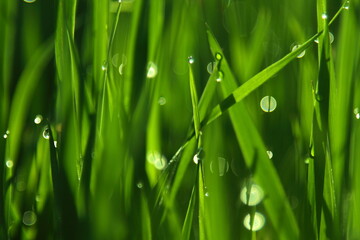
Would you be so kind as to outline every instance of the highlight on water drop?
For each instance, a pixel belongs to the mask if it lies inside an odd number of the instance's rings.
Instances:
[[[266,96],[261,99],[260,104],[261,109],[265,112],[272,112],[276,109],[277,105],[276,99],[274,97],[270,96]]]
[[[166,103],[167,102],[165,97],[160,97],[158,100],[158,104],[161,106],[165,105]]]
[[[6,167],[8,168],[12,168],[13,166],[14,165],[12,160],[7,160],[6,163]]]
[[[328,16],[326,13],[322,13],[321,18],[325,20],[326,18],[327,20]]]
[[[217,82],[221,82],[223,79],[224,75],[222,71],[218,71],[216,80]]]
[[[25,3],[33,3],[37,0],[24,0]]]
[[[42,115],[36,115],[35,120],[34,118],[34,123],[38,125],[39,124],[41,123],[43,119]]]
[[[196,61],[195,60],[193,56],[189,56],[188,58],[188,62],[191,64],[192,64]]]
[[[264,193],[262,189],[259,185],[253,184],[249,184],[245,186],[244,186],[241,191],[240,194],[240,200],[245,204],[249,206],[253,206],[257,205],[262,201],[264,197]]]
[[[265,223],[265,219],[264,215],[256,211],[252,219],[250,214],[247,214],[244,219],[243,223],[245,228],[251,231],[258,231],[262,229],[264,227]]]
[[[270,159],[272,159],[273,156],[273,152],[269,150],[266,151],[269,158]]]
[[[297,44],[293,44],[292,48],[291,49],[292,52],[299,48],[301,46]],[[302,51],[299,55],[298,53],[297,58],[301,58],[305,56],[306,50]]]
[[[204,152],[202,148],[201,148],[199,149],[198,150],[196,154],[195,154],[193,158],[193,162],[196,164],[200,164],[199,163],[202,159],[204,156]]]
[[[142,182],[138,182],[137,185],[138,188],[141,189],[143,188],[143,183]]]
[[[158,72],[157,65],[155,63],[151,62],[149,62],[147,68],[147,78],[155,78]]]
[[[48,127],[46,127],[43,131],[42,136],[43,134],[43,138],[48,139],[50,138],[50,131]]]
[[[350,6],[350,1],[346,1],[343,7],[343,9],[348,10],[349,10]]]
[[[101,67],[102,71],[106,71],[107,69],[107,61],[104,61]]]

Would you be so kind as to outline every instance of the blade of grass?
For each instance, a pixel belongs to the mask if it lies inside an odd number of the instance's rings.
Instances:
[[[182,240],[190,239],[190,236],[192,228],[193,216],[195,211],[196,193],[196,184],[194,184],[191,194],[190,199],[188,206],[186,215],[182,230]]]
[[[231,109],[229,113],[238,142],[244,156],[246,165],[250,168],[254,170],[254,179],[266,192],[267,198],[264,202],[265,208],[272,224],[276,230],[279,239],[297,239],[299,235],[299,230],[294,216],[275,168],[267,156],[265,147],[256,128],[250,118],[245,107],[242,103],[239,103]],[[219,45],[211,32],[208,29],[208,36],[210,48],[213,55],[219,61],[221,61],[221,70],[225,76],[221,83],[222,90],[225,96],[236,88],[236,82]],[[290,57],[288,59],[281,61],[279,65],[271,68],[269,73],[278,71],[284,62],[288,61]],[[254,78],[261,83],[267,80],[266,76],[260,74],[260,77]],[[304,48],[311,43],[308,42],[302,46]],[[281,221],[281,219],[287,219],[287,221]]]

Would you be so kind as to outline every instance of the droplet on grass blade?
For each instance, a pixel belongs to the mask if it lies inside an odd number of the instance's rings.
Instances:
[[[137,186],[139,189],[143,188],[143,183],[142,182],[138,182],[137,185]]]
[[[270,159],[272,159],[273,155],[272,151],[268,150],[269,151],[266,151],[269,158]]]
[[[198,149],[197,153],[194,155],[193,160],[195,164],[197,164],[202,160],[204,156],[204,152],[202,148],[201,148],[199,149]]]
[[[13,166],[13,161],[12,160],[8,160],[6,161],[6,165],[8,168],[12,168]]]
[[[33,3],[37,0],[24,0],[25,3]]]
[[[38,125],[39,124],[41,123],[43,119],[42,115],[36,115],[35,120],[34,118],[34,123]]]
[[[151,152],[147,154],[147,161],[153,165],[156,169],[161,170],[165,168],[167,164],[167,160],[166,157],[158,152]]]
[[[222,60],[222,55],[221,54],[217,52],[216,54],[215,52],[215,59],[218,61]]]
[[[294,51],[300,47],[300,45],[294,44],[292,47],[291,51],[293,52]],[[303,51],[299,54],[298,53],[297,58],[301,58],[304,57],[304,56],[306,52],[305,50]]]
[[[265,112],[272,112],[276,109],[277,105],[276,99],[274,97],[270,96],[266,96],[261,99],[260,104],[261,109]]]
[[[256,211],[253,217],[253,221],[251,222],[252,219],[250,214],[248,214],[245,216],[243,224],[244,224],[245,228],[251,231],[258,231],[262,229],[265,224],[265,218],[261,213],[257,212]]]
[[[322,13],[321,18],[325,20],[326,18],[327,20],[328,16],[326,13]]]
[[[207,68],[207,72],[210,74],[212,74],[214,70],[216,62],[210,62],[209,64],[208,62]]]
[[[255,184],[251,184],[251,185],[243,187],[240,194],[240,200],[245,204],[249,206],[254,206],[259,204],[262,200],[264,196],[264,193],[261,187]]]
[[[3,136],[4,139],[7,139],[8,137],[9,136],[5,133]]]
[[[356,119],[360,119],[360,113],[359,108],[355,108],[354,111],[353,110]]]
[[[224,75],[222,71],[218,71],[218,72],[216,80],[217,82],[221,82],[223,79]]]
[[[26,211],[25,213],[24,211],[23,217],[23,221],[24,225],[29,226],[31,226],[35,224],[37,220],[37,218],[36,214],[32,211]]]
[[[193,64],[195,62],[195,58],[194,60],[193,56],[189,56],[188,58],[188,62],[191,64]]]
[[[210,171],[214,174],[216,174],[220,176],[224,176],[228,171],[229,169],[229,165],[228,161],[224,158],[222,157],[218,157],[217,160],[211,161],[210,166]]]
[[[346,1],[343,7],[343,9],[348,10],[349,10],[350,6],[350,1]]]
[[[45,139],[49,139],[50,137],[50,133],[48,128],[46,127],[43,132],[43,134],[42,134]]]
[[[164,97],[160,97],[158,101],[158,104],[162,106],[166,104],[166,98]]]
[[[156,64],[152,62],[150,62],[148,63],[147,72],[147,78],[155,78],[158,72],[158,70]]]
[[[104,61],[102,66],[101,67],[102,71],[106,71],[107,69],[107,61]]]

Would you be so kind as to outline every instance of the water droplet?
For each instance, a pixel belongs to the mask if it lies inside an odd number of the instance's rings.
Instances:
[[[143,188],[143,183],[142,182],[138,182],[137,185],[137,186],[139,189]]]
[[[311,159],[312,158],[306,158],[304,161],[305,164],[309,164]]]
[[[268,150],[269,151],[266,151],[269,158],[270,159],[272,159],[273,155],[272,151]]]
[[[205,197],[209,197],[209,193],[207,192],[205,192]]]
[[[276,109],[277,105],[277,103],[274,97],[270,96],[266,96],[261,99],[260,104],[261,109],[265,112],[272,112]]]
[[[147,78],[152,78],[156,77],[156,76],[158,72],[158,70],[156,64],[152,62],[149,62],[147,69]]]
[[[166,98],[164,97],[160,97],[158,101],[158,104],[162,106],[166,104]]]
[[[57,146],[57,142],[56,139],[53,143],[55,148],[57,148],[58,144]]]
[[[216,54],[215,52],[215,59],[218,61],[222,60],[222,55],[221,54],[217,52]]]
[[[6,161],[6,165],[8,168],[12,168],[13,166],[13,161],[12,160],[8,160]]]
[[[48,128],[46,127],[43,132],[43,134],[42,134],[45,139],[49,139],[50,137],[50,132]]]
[[[334,37],[333,33],[329,32],[329,39],[331,45],[334,41]]]
[[[298,53],[297,58],[301,58],[304,57],[305,53],[307,52],[305,50],[303,51],[299,54]],[[301,46],[296,44],[294,45],[293,46],[291,50],[292,52],[299,48]]]
[[[111,59],[112,64],[114,67],[118,67],[120,62],[120,56],[117,52],[112,58],[112,61]]]
[[[37,218],[36,214],[32,211],[26,211],[25,213],[24,211],[23,217],[23,221],[24,225],[29,226],[31,226],[35,224],[37,220]]]
[[[207,72],[210,74],[212,74],[214,70],[216,63],[217,62],[210,62],[207,66]]]
[[[229,169],[229,165],[228,161],[224,158],[222,157],[218,157],[216,161],[211,161],[210,166],[210,170],[211,172],[220,176],[224,176],[228,171]]]
[[[343,7],[345,10],[349,10],[350,6],[350,1],[346,1]]]
[[[101,67],[102,71],[106,71],[107,69],[107,61],[104,61],[102,66]]]
[[[204,152],[202,148],[199,148],[196,154],[194,155],[193,160],[195,164],[197,164],[202,160],[204,156]]]
[[[10,133],[10,131],[8,130],[6,130],[6,134],[9,135]]]
[[[40,194],[37,194],[35,198],[35,200],[36,202],[40,202],[41,200]]]
[[[326,13],[322,13],[321,18],[325,20],[326,18],[327,20],[328,16]]]
[[[155,168],[159,170],[163,170],[166,166],[167,162],[167,160],[165,156],[157,152],[151,152],[147,154],[147,161],[153,165],[154,165]]]
[[[323,98],[321,94],[317,93],[315,95],[315,99],[319,102],[323,100]]]
[[[249,214],[246,215],[243,223],[245,227],[246,228],[251,231],[257,231],[261,229],[262,229],[265,224],[265,218],[261,213],[257,212],[255,212],[253,219],[252,225],[251,222],[251,215]]]
[[[191,64],[193,64],[195,62],[195,58],[194,60],[193,56],[189,56],[188,58],[188,62]]]
[[[354,110],[354,114],[356,119],[360,119],[360,113],[359,108],[355,108]]]
[[[124,65],[123,62],[121,65],[120,63],[119,70],[119,74],[122,75],[123,75],[123,71]]]
[[[4,139],[7,139],[8,137],[7,133],[6,135],[5,133],[3,136]]]
[[[264,193],[260,186],[259,186],[255,184],[250,184],[252,185],[245,186],[241,191],[240,196],[240,200],[245,204],[249,206],[254,206],[260,203],[262,200],[264,196]]]
[[[218,71],[218,74],[216,80],[217,82],[221,82],[222,81],[224,76],[222,71]]]
[[[35,125],[36,124],[40,124],[41,123],[43,119],[42,115],[36,115],[35,119],[34,120]]]
[[[37,0],[24,0],[25,3],[33,3]]]

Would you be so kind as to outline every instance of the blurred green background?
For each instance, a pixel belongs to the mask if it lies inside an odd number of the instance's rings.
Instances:
[[[360,162],[360,80],[359,70],[360,44],[360,1],[264,0],[150,0],[98,1],[94,0],[24,1],[0,0],[0,132],[1,186],[0,207],[0,239],[360,239],[359,228]],[[302,57],[296,58],[269,79],[239,103],[231,105],[231,110],[201,129],[201,143],[192,136],[194,115],[189,80],[193,77],[199,102],[200,122],[218,104],[236,88],[292,51],[294,46],[302,44],[319,31],[328,31],[334,36],[333,42],[319,36],[318,43],[311,43]],[[325,78],[330,81],[325,116],[315,98],[318,81]],[[275,111],[267,111],[270,103],[265,99],[265,111],[259,103],[266,96],[272,96],[276,101]],[[326,138],[317,137],[316,123],[319,113],[327,125],[319,130]],[[322,25],[321,18],[327,23],[340,9],[341,13],[328,29]],[[327,162],[322,167],[316,165],[317,156]],[[214,52],[221,53],[221,59],[216,59]],[[323,73],[322,63],[329,67]],[[200,145],[203,153],[196,154]],[[193,163],[198,156],[201,163]]]

